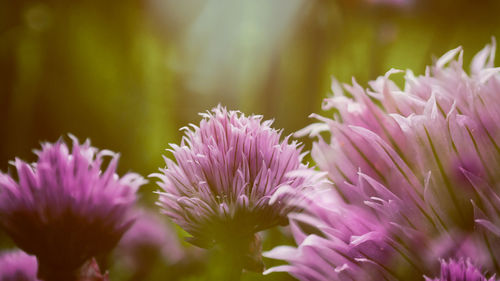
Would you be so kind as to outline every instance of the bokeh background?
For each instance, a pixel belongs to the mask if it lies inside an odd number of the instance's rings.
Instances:
[[[0,170],[9,171],[8,161],[18,157],[27,160],[35,160],[32,149],[39,147],[40,141],[53,141],[70,132],[81,139],[90,138],[94,146],[121,152],[120,173],[131,170],[147,176],[165,164],[161,157],[169,143],[179,143],[181,136],[180,127],[199,122],[198,112],[203,112],[220,103],[231,109],[238,109],[248,114],[262,114],[267,119],[275,119],[275,127],[283,129],[287,135],[311,123],[308,114],[320,111],[321,101],[328,94],[332,75],[342,82],[349,82],[353,76],[363,85],[392,68],[411,69],[417,74],[423,73],[426,65],[445,52],[460,45],[465,49],[464,59],[467,65],[473,55],[494,37],[500,38],[500,0],[176,0],[64,1],[60,0],[24,1],[0,0]],[[224,265],[211,263],[210,258],[177,266],[156,262],[151,273],[136,280],[203,280],[208,272]],[[264,234],[264,251],[290,241],[285,230],[274,229]],[[156,186],[153,181],[141,190],[140,204],[154,208]],[[126,270],[110,260],[112,280],[134,280]],[[292,280],[285,273],[262,277],[254,273],[244,273],[243,280]],[[12,247],[10,240],[0,233],[0,245],[4,248]],[[178,229],[174,229],[179,236],[185,235]],[[307,149],[310,141],[303,139]]]

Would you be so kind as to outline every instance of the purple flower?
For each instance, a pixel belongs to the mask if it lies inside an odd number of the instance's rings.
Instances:
[[[469,259],[464,260],[462,258],[457,261],[450,259],[447,263],[445,260],[441,260],[441,270],[440,277],[432,279],[425,276],[425,281],[496,281],[495,275],[487,279],[481,272],[481,271],[472,264]]]
[[[127,174],[121,178],[115,173],[118,160],[118,155],[106,150],[100,151],[90,145],[89,140],[82,145],[73,137],[73,148],[71,153],[62,139],[54,144],[46,143],[42,145],[41,151],[37,151],[38,161],[31,165],[18,159],[13,164],[17,169],[18,180],[7,174],[0,174],[0,224],[22,250],[37,257],[39,265],[39,277],[48,280],[71,280],[80,266],[91,257],[107,253],[115,246],[123,234],[134,221],[128,213],[136,199],[135,193],[138,187],[145,182],[143,178],[135,174]],[[102,163],[107,156],[111,157],[106,169],[101,171]]]
[[[35,257],[28,255],[24,252],[19,250],[4,252],[0,253],[0,281],[38,281],[37,274],[37,261]]]
[[[349,225],[350,216],[339,216],[329,209],[324,209],[300,220],[291,215],[292,225],[302,226],[306,223],[310,228],[296,227],[294,234],[300,249],[313,228],[327,238],[307,245],[329,262],[332,268],[343,269],[353,280],[371,280],[367,276],[382,276],[386,279],[414,280],[423,274],[434,275],[438,258],[472,257],[474,262],[491,271],[499,268],[500,252],[492,250],[500,247],[500,216],[498,210],[500,203],[500,125],[500,81],[499,68],[493,68],[494,44],[482,50],[473,60],[470,75],[463,70],[461,48],[452,50],[439,59],[434,66],[427,69],[425,75],[417,77],[410,71],[406,72],[404,89],[402,90],[388,78],[399,71],[391,70],[384,76],[370,83],[371,89],[365,90],[354,81],[352,86],[344,85],[351,95],[345,95],[341,86],[335,81],[333,85],[334,96],[325,100],[324,109],[337,108],[337,114],[333,119],[312,115],[322,122],[312,125],[298,134],[308,133],[319,138],[310,153],[320,169],[327,172],[342,203],[336,208],[361,214],[360,220],[367,228],[360,233],[344,227],[339,229],[338,224]],[[294,265],[313,259],[308,256],[298,261],[293,260],[286,270],[300,276],[303,271]],[[360,248],[358,237],[379,247],[379,251]],[[326,244],[340,239],[346,243],[346,247],[332,249]],[[328,217],[338,217],[338,223],[325,223],[323,228],[316,227]],[[329,275],[310,266],[308,270],[327,280]],[[331,141],[326,141],[318,134],[323,131],[330,131]],[[334,254],[344,257],[350,262],[332,258]],[[273,256],[284,258],[278,250]],[[304,277],[303,280],[313,280],[318,277]],[[335,280],[346,280],[340,276]],[[317,204],[315,199],[310,204]]]
[[[165,214],[193,236],[191,242],[200,246],[209,247],[218,242],[239,241],[244,244],[245,239],[251,239],[256,232],[287,222],[286,213],[291,209],[282,202],[287,195],[275,193],[279,188],[285,186],[292,189],[304,188],[313,182],[312,177],[308,177],[309,169],[301,162],[303,155],[297,142],[288,143],[288,137],[280,141],[281,132],[271,128],[272,121],[262,121],[262,116],[254,115],[246,116],[236,111],[228,111],[219,105],[210,112],[201,114],[203,118],[199,126],[191,125],[191,128],[185,128],[185,133],[180,146],[173,144],[171,151],[176,161],[165,158],[166,168],[161,170],[163,174],[155,174],[162,180],[159,184],[163,190],[160,195],[158,204],[163,208]]]

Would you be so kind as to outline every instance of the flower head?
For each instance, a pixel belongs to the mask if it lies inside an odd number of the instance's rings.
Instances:
[[[351,95],[345,95],[341,86],[334,81],[334,96],[325,100],[324,109],[336,108],[338,114],[332,119],[313,114],[322,123],[314,124],[302,131],[318,137],[311,154],[320,169],[327,172],[342,202],[338,208],[354,212],[358,209],[365,210],[369,223],[361,234],[326,223],[324,228],[314,227],[319,224],[308,218],[307,223],[328,238],[321,243],[312,245],[317,253],[325,249],[325,245],[342,237],[350,237],[346,247],[329,251],[347,258],[349,262],[329,259],[331,266],[353,274],[355,280],[365,280],[366,275],[382,274],[387,279],[412,280],[424,274],[433,276],[438,258],[454,258],[468,256],[489,270],[499,269],[499,252],[490,250],[500,247],[499,208],[500,202],[500,125],[500,76],[498,68],[493,68],[493,57],[495,48],[494,43],[480,52],[473,60],[470,75],[463,70],[461,48],[452,50],[436,61],[435,65],[427,69],[425,75],[416,77],[410,70],[406,72],[404,89],[402,90],[388,78],[399,71],[392,70],[370,83],[371,89],[366,90],[356,83],[343,86]],[[385,251],[359,251],[358,237],[363,237],[362,241],[371,241]],[[295,238],[301,247],[311,231],[304,228],[296,228]],[[322,215],[312,216],[323,222],[325,217],[334,216],[331,211],[322,211]],[[325,130],[331,133],[330,141],[325,141],[318,133]],[[340,223],[349,224],[348,216],[337,216]],[[354,268],[364,265],[362,270],[347,270]],[[367,270],[365,264],[375,265]],[[321,277],[326,275],[315,270]]]
[[[477,268],[471,263],[469,259],[464,259],[462,258],[457,261],[450,259],[449,261],[441,260],[441,270],[440,277],[432,279],[425,276],[425,281],[496,281],[495,275],[490,278],[485,277],[478,268]]]
[[[120,178],[115,172],[119,156],[107,150],[99,151],[90,145],[89,140],[81,145],[73,137],[73,147],[71,153],[63,140],[53,144],[45,143],[37,153],[38,161],[32,165],[18,159],[14,162],[17,172],[18,180],[7,174],[0,174],[0,224],[22,250],[37,257],[39,265],[39,277],[48,279],[70,278],[84,262],[94,256],[106,253],[112,249],[134,220],[128,213],[136,199],[135,191],[144,182],[143,178],[135,174],[128,174]],[[106,169],[101,172],[101,165],[107,156],[112,157]],[[55,273],[60,277],[52,277]]]
[[[31,256],[20,250],[15,250],[17,251],[12,251],[0,253],[0,281],[38,281],[37,276],[37,262],[35,257]]]
[[[161,169],[162,173],[155,175],[162,180],[159,184],[164,191],[160,193],[159,204],[167,215],[193,236],[192,242],[207,248],[217,242],[232,240],[247,239],[255,233],[287,221],[285,216],[289,209],[282,201],[283,197],[275,191],[279,188],[285,186],[296,189],[310,184],[310,179],[299,174],[307,174],[307,167],[301,163],[302,158],[301,149],[296,142],[289,143],[287,138],[280,140],[281,132],[271,128],[271,121],[262,121],[262,116],[253,115],[248,117],[236,111],[228,111],[220,105],[211,111],[202,115],[203,119],[198,127],[194,125],[185,129],[185,134],[180,145],[171,145],[175,161],[165,158],[167,168]]]

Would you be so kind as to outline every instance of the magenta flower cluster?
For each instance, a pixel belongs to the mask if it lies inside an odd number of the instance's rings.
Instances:
[[[305,163],[301,144],[275,129],[259,115],[247,115],[218,106],[203,114],[200,123],[183,128],[184,135],[179,145],[171,143],[165,167],[151,176],[158,179],[157,204],[165,215],[189,234],[188,241],[197,246],[221,252],[229,270],[221,276],[228,280],[238,279],[243,268],[262,272],[261,239],[257,233],[279,225],[288,225],[297,246],[279,246],[263,254],[267,257],[287,262],[267,270],[263,273],[287,272],[301,280],[356,280],[495,281],[500,268],[500,112],[500,68],[494,68],[495,41],[477,54],[472,61],[470,72],[463,70],[462,48],[450,50],[418,77],[408,70],[404,74],[404,87],[400,88],[390,77],[404,72],[391,70],[368,85],[366,90],[353,80],[352,85],[332,84],[333,96],[324,100],[323,110],[335,109],[332,118],[312,114],[319,122],[297,132],[297,136],[309,135],[315,139],[311,153],[315,168]],[[157,257],[176,265],[189,256],[163,218],[135,207],[138,188],[147,182],[139,175],[130,172],[120,177],[117,173],[118,154],[92,147],[88,140],[82,144],[73,136],[71,150],[64,140],[42,144],[36,163],[27,163],[19,159],[12,162],[16,174],[0,174],[0,226],[21,250],[0,254],[0,280],[71,281],[108,280],[108,275],[101,272],[96,262],[117,247],[115,254],[139,281]]]
[[[393,70],[369,84],[371,89],[365,90],[353,80],[353,85],[343,85],[350,94],[345,94],[339,83],[333,82],[334,96],[325,100],[323,109],[337,109],[333,119],[312,115],[321,121],[299,132],[319,137],[312,150],[312,156],[320,169],[327,172],[333,183],[331,197],[341,202],[327,206],[317,199],[310,201],[318,206],[303,214],[290,216],[294,235],[298,248],[278,248],[268,253],[269,257],[287,260],[289,265],[274,268],[268,271],[287,271],[302,280],[421,280],[422,275],[436,274],[439,259],[453,259],[449,264],[442,266],[441,280],[481,280],[472,268],[471,262],[490,272],[500,269],[500,219],[500,175],[497,171],[500,167],[500,80],[499,69],[493,67],[495,44],[486,47],[473,58],[470,76],[462,68],[462,50],[457,48],[444,55],[421,76],[416,77],[411,71],[406,71],[404,90],[400,88],[388,78],[400,71]],[[318,132],[330,131],[330,141],[324,140]],[[301,226],[306,224],[318,230],[320,236]]]

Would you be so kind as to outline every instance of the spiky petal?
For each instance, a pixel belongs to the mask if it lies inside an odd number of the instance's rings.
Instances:
[[[397,242],[388,240],[388,224],[378,219],[376,215],[363,208],[345,204],[332,188],[306,193],[306,198],[301,201],[304,206],[303,212],[290,214],[290,226],[295,239],[299,245],[298,248],[287,246],[281,246],[263,254],[269,258],[286,260],[289,264],[268,269],[264,274],[285,270],[300,280],[312,281],[317,280],[391,280],[391,269],[382,268],[383,264],[387,262],[393,254],[393,245]],[[313,234],[308,233],[311,229],[315,230]]]
[[[497,279],[493,276],[489,278],[485,277],[478,268],[471,263],[469,259],[459,258],[461,259],[455,260],[450,259],[449,261],[441,260],[441,270],[440,277],[431,279],[432,278],[425,277],[425,281],[496,281]]]

